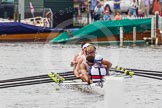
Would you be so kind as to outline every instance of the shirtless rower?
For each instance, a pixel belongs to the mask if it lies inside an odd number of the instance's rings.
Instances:
[[[80,66],[83,61],[86,61],[86,57],[88,56],[92,56],[90,55],[95,56],[96,48],[94,45],[88,44],[90,45],[87,45],[84,51],[86,52],[82,55],[80,57],[78,60],[78,62],[75,69],[74,70],[74,75],[79,78],[80,78]]]
[[[77,64],[79,57],[84,54],[84,49],[85,49],[84,45],[87,43],[83,42],[81,45],[81,50],[82,48],[81,52],[77,53],[74,57],[73,60],[70,65],[71,65],[71,67]]]
[[[81,44],[82,51],[75,55],[73,61],[71,63],[71,67],[74,66],[74,68],[75,68],[80,58],[85,55],[86,47],[87,47],[92,44],[86,43],[85,42]]]

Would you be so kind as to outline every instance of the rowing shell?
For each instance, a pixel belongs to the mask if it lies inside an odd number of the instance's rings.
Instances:
[[[104,95],[105,92],[104,92],[106,84],[106,82],[110,82],[110,78],[111,80],[114,79],[119,79],[121,80],[123,78],[130,78],[132,77],[132,73],[129,75],[128,73],[124,73],[124,74],[120,72],[116,72],[112,71],[110,72],[110,76],[105,77],[104,82],[100,83],[102,82],[93,83],[89,85],[88,86],[87,82],[82,82],[80,79],[68,81],[65,80],[62,84],[65,85],[72,85],[72,86],[80,89],[81,91],[95,94]],[[102,84],[104,85],[101,85]]]
[[[66,81],[63,83],[60,84],[63,85],[71,85],[73,88],[74,89],[82,92],[96,94],[100,95],[104,95],[104,86],[102,87],[101,88],[100,83],[94,83],[89,85],[89,84],[86,83],[88,82],[82,82],[79,78],[78,80],[74,80],[67,82]],[[104,85],[104,82],[103,83]]]
[[[51,79],[57,84],[61,86],[68,85],[70,85],[79,89],[76,89],[83,92],[91,93],[95,94],[104,95],[104,90],[106,78],[105,81],[101,83],[102,82],[93,83],[89,85],[88,86],[87,82],[82,82],[82,80],[74,78],[76,79],[74,81],[73,79],[67,80],[62,76],[60,76],[60,75],[56,73],[56,74],[54,73],[50,73],[48,74]],[[129,76],[129,78],[133,76],[131,75],[129,75],[127,71],[126,75],[125,73],[124,76],[123,75],[121,72],[117,74],[116,71],[115,73],[111,73],[110,76],[117,77],[121,77]]]

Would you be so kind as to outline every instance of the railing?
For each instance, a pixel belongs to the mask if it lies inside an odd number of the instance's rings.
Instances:
[[[159,26],[160,32],[162,35],[162,17],[159,17]]]
[[[150,17],[137,17],[132,19],[140,19],[151,18],[151,37],[149,38],[144,38],[144,40],[150,40],[152,45],[154,42],[156,46],[157,44],[158,46],[160,39],[159,41],[156,33],[156,30],[158,27],[161,32],[162,35],[162,17],[158,16],[152,16]],[[124,37],[123,34],[123,27],[120,27],[120,46],[123,46],[124,41],[123,38]],[[133,27],[133,43],[135,46],[136,40],[136,27]],[[126,17],[122,18],[125,19],[126,19]]]

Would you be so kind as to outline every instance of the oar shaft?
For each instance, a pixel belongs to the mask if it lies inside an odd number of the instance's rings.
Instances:
[[[139,72],[136,71],[133,73],[138,74],[142,74],[155,76],[162,77],[162,73],[151,73]]]
[[[5,88],[16,87],[20,86],[33,85],[37,84],[50,83],[54,81],[52,80],[46,80],[42,81],[39,81],[38,83],[38,81],[30,83],[26,82],[28,83],[24,83],[12,84],[1,86],[0,85],[0,89]]]
[[[139,71],[144,72],[151,72],[158,73],[162,73],[162,71],[160,71],[148,70],[136,69],[129,69],[128,67],[128,70],[136,71],[141,72]]]
[[[11,85],[24,84],[28,83],[39,82],[51,80],[49,77],[48,79],[38,80],[25,81],[21,82],[14,82],[8,83],[0,84],[0,88],[2,86]]]
[[[18,81],[31,80],[37,79],[48,78],[48,75],[41,75],[39,76],[34,76],[30,77],[18,78],[5,80],[1,80],[0,83],[13,82]]]
[[[155,79],[162,80],[162,73],[155,73],[151,72],[153,73],[147,72],[142,72],[134,71],[134,75],[144,77]],[[124,73],[122,70],[115,70],[115,72]]]
[[[149,70],[139,69],[130,68],[126,68],[124,69],[129,70],[141,72],[151,72],[158,73],[162,73],[162,71]],[[116,70],[116,68],[111,68],[112,70]],[[122,67],[121,66],[121,68],[122,68]]]
[[[152,76],[152,75],[140,74],[135,73],[136,76],[139,76],[149,78],[155,79],[162,80],[162,77]]]
[[[46,74],[44,75],[39,75],[26,77],[19,78],[9,79],[5,80],[1,80],[0,83],[12,82],[19,81],[29,80],[40,79],[48,78],[50,77]],[[66,72],[58,73],[59,74],[64,77],[64,76],[73,75],[74,75],[73,72],[74,71],[70,71]]]
[[[39,84],[46,83],[55,82],[51,79],[49,77],[48,79],[38,80],[30,81],[20,82],[12,83],[0,84],[0,88],[7,88],[12,87],[23,86],[30,85]],[[69,77],[65,78],[65,81],[79,79],[77,78],[73,76],[74,77]]]

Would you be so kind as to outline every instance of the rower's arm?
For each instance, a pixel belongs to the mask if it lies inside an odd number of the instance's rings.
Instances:
[[[75,58],[72,60],[76,62],[77,60],[77,56],[78,58],[79,54],[77,54],[73,57]]]
[[[105,64],[107,68],[110,69],[112,65],[112,63],[106,60],[103,60],[102,63],[104,66]]]
[[[72,63],[71,61],[71,66],[75,65],[76,63],[77,65],[77,58],[79,55],[80,54],[76,54],[74,57]]]
[[[89,84],[91,84],[92,83],[91,78],[88,74],[88,71],[86,65],[83,63],[81,63],[80,68],[81,74],[80,78],[81,76],[82,81],[84,81],[88,83]]]
[[[87,74],[87,69],[84,63],[81,63],[80,68],[81,73],[83,73]]]
[[[74,75],[77,77],[79,77],[79,72],[80,66],[83,60],[81,59],[79,59],[79,60],[74,71]]]

